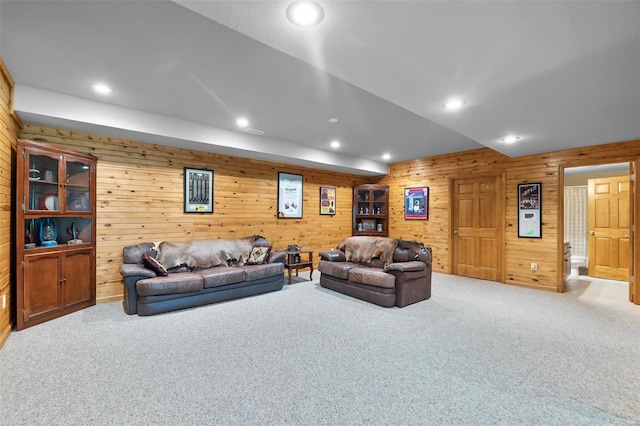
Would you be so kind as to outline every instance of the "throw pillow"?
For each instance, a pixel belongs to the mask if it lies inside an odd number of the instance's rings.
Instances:
[[[254,246],[250,254],[248,259],[247,264],[260,264],[264,263],[268,256],[271,249],[271,246],[265,247],[258,247]]]
[[[151,257],[148,253],[144,253],[143,258],[143,262],[144,266],[153,271],[159,276],[167,276],[168,273],[165,267],[159,262],[155,258]]]

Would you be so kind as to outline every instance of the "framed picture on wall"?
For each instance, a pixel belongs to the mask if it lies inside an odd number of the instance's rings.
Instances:
[[[213,213],[213,184],[214,172],[211,170],[190,168],[184,167],[184,213]]]
[[[320,186],[320,215],[336,215],[336,188],[332,187],[326,187]]]
[[[299,219],[303,217],[303,177],[302,175],[279,172],[278,175],[278,218],[290,218]]]
[[[523,238],[541,238],[541,183],[529,183],[525,184],[518,184],[518,237]]]
[[[428,187],[419,187],[415,188],[405,188],[404,192],[405,208],[405,219],[417,219],[426,220],[428,219],[429,189]]]

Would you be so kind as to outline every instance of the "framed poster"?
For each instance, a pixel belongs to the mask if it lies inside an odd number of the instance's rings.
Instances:
[[[214,174],[213,170],[188,168],[184,167],[184,213],[213,213],[213,181]]]
[[[420,219],[424,220],[428,219],[429,189],[428,187],[420,187],[416,188],[405,188],[404,192],[405,208],[405,219]]]
[[[324,187],[320,186],[320,215],[336,215],[336,188],[332,187]]]
[[[278,175],[278,218],[296,218],[298,219],[303,217],[303,208],[302,204],[303,200],[303,177],[302,175],[279,172]]]
[[[541,183],[531,183],[527,184],[518,184],[518,237],[523,238],[541,238]]]

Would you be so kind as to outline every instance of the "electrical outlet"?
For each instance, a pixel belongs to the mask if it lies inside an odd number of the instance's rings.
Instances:
[[[537,271],[537,263],[531,263],[531,271],[535,271],[533,272]]]
[[[2,309],[6,309],[6,294],[3,294],[2,297]]]

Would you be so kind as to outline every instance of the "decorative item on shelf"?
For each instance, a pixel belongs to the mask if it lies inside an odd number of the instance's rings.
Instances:
[[[34,163],[30,169],[28,171],[29,174],[28,179],[33,181],[34,180],[39,180],[40,178],[40,171],[36,168],[35,163]]]
[[[57,245],[57,232],[56,225],[54,220],[50,218],[46,218],[40,221],[40,235],[41,245],[46,247],[55,246]]]
[[[358,231],[362,231],[363,230],[363,226],[362,223],[358,223],[357,227]]]
[[[44,180],[50,182],[54,181],[53,180],[53,171],[49,170],[45,170],[44,175]]]
[[[377,209],[377,214],[380,215],[381,213],[381,209],[379,205]]]
[[[69,245],[81,244],[84,242],[83,241],[79,239],[77,239],[77,235],[79,231],[79,229],[75,226],[73,222],[72,222],[68,228],[67,226],[67,233],[72,236],[72,239],[67,242]]]
[[[369,212],[369,207],[366,207],[365,210],[365,214],[367,214],[368,216]]]
[[[35,238],[34,239],[35,225],[35,219],[31,219],[30,221],[26,222],[25,229],[25,249],[31,249],[36,247],[36,243],[34,242]]]
[[[383,227],[381,223],[378,223],[377,226],[377,230],[378,232],[382,232],[383,231]]]
[[[364,214],[364,209],[361,207],[359,212],[360,214]]]
[[[369,192],[365,192],[364,196],[365,200],[365,201],[369,201]]]

